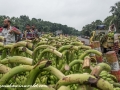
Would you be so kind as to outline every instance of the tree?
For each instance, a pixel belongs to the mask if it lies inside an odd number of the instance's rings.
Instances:
[[[114,4],[116,5],[112,6],[111,7],[110,13],[111,12],[113,16],[113,17],[111,21],[111,25],[112,24],[114,23],[116,27],[118,33],[119,31],[120,33],[120,1]]]
[[[75,29],[76,28],[69,27],[66,25],[59,24],[57,23],[53,23],[48,21],[44,21],[41,19],[37,19],[35,18],[29,19],[29,17],[25,15],[21,15],[20,17],[11,17],[11,18],[7,16],[3,15],[5,16],[0,16],[0,26],[3,26],[3,20],[7,18],[10,18],[12,22],[13,27],[14,26],[18,26],[22,32],[25,30],[25,25],[28,24],[32,25],[33,24],[36,26],[39,31],[50,32],[55,32],[57,30],[62,30],[64,34],[76,35],[81,34],[78,32],[81,32]]]
[[[107,29],[109,29],[110,24],[111,26],[111,21],[113,20],[113,16],[108,16],[108,17],[104,19],[103,23],[106,25]]]
[[[104,23],[100,20],[98,20],[91,22],[91,23],[84,26],[83,27],[81,33],[81,35],[90,36],[91,31],[95,30],[96,26],[99,25],[103,24]]]

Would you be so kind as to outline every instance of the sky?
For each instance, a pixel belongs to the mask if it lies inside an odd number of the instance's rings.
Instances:
[[[103,21],[107,16],[111,15],[110,10],[110,6],[112,6],[117,2],[120,0],[0,0],[0,15],[4,15],[12,17],[12,16],[17,17],[19,17],[21,15],[26,15],[30,17],[31,18],[39,18],[44,20],[45,21],[49,21],[55,23],[61,23],[61,24],[76,28],[76,29],[80,31],[84,25],[88,24],[98,19],[102,20]]]

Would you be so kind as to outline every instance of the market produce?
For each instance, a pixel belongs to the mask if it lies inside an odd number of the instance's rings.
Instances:
[[[114,32],[109,32],[108,35],[108,37],[114,37]]]
[[[16,43],[12,43],[7,45],[4,45],[1,41],[0,44],[1,55],[0,58],[0,85],[11,85],[9,84],[16,85],[23,85],[23,87],[4,87],[0,88],[0,90],[91,90],[89,89],[96,90],[120,90],[120,85],[116,77],[117,76],[112,75],[111,72],[111,67],[106,61],[108,60],[104,60],[104,62],[99,63],[95,59],[93,62],[91,55],[91,53],[96,55],[99,56],[103,57],[101,52],[93,49],[89,46],[84,45],[77,37],[73,36],[69,36],[67,37],[63,36],[59,36],[53,37],[49,34],[46,34],[39,38],[35,38],[34,40],[29,40],[21,41]],[[2,41],[5,40],[1,37],[0,36],[0,40]],[[35,87],[33,86],[36,85]]]

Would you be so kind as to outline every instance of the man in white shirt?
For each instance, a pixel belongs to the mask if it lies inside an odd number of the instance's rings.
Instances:
[[[20,34],[22,33],[16,28],[11,26],[11,21],[9,19],[5,19],[4,22],[4,24],[3,29],[1,34],[5,39],[4,43],[7,44],[11,43],[15,43],[16,42],[15,39],[15,34],[21,35]]]
[[[119,49],[119,38],[120,34],[118,33],[116,33],[116,28],[114,24],[112,24],[109,28],[109,33],[112,32],[110,33],[114,33],[114,44],[113,49],[118,55]]]
[[[109,25],[109,32],[112,32],[110,31],[115,32],[116,32],[116,28],[114,24],[113,23],[110,27]]]

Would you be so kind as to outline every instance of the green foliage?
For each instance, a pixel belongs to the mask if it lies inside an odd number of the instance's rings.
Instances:
[[[104,20],[103,22],[100,20],[96,20],[94,23],[94,21],[90,24],[85,25],[82,29],[81,34],[81,35],[90,36],[90,32],[96,29],[96,26],[102,24],[106,25],[106,29],[108,30],[110,25],[113,24],[115,24],[117,32],[119,32],[120,34],[120,1],[114,4],[116,5],[112,6],[111,5],[111,10],[109,11],[113,14],[111,16],[107,16]]]
[[[97,20],[95,21],[94,21],[90,24],[85,25],[82,29],[81,34],[81,35],[90,36],[91,31],[95,29],[97,25],[103,24],[102,23],[102,21],[101,20]]]
[[[111,12],[113,17],[111,21],[111,23],[114,23],[116,27],[118,33],[119,32],[120,34],[120,1],[116,3],[114,4],[116,5],[112,6],[111,7],[110,13]]]
[[[109,16],[105,18],[103,22],[104,24],[104,26],[105,24],[108,30],[109,28],[109,27],[111,24],[111,22],[113,18],[113,16]]]
[[[38,19],[34,18],[30,19],[29,17],[25,15],[21,15],[20,17],[11,17],[11,18],[7,16],[3,15],[5,16],[0,16],[0,26],[4,25],[3,24],[3,20],[7,18],[11,19],[12,23],[13,26],[17,26],[21,29],[20,30],[24,31],[25,29],[25,25],[28,24],[32,25],[33,24],[36,26],[39,31],[44,32],[55,32],[57,30],[62,30],[63,32],[63,34],[75,35],[79,35],[80,33],[81,32],[75,29],[76,28],[68,27],[67,25],[57,24],[59,23],[54,23],[47,21],[43,21],[42,19]]]

